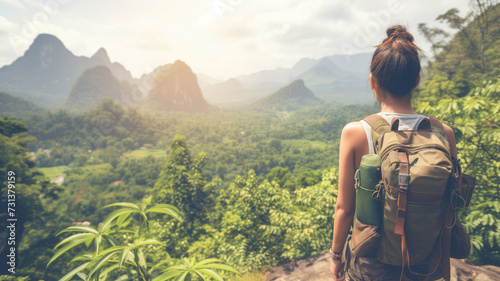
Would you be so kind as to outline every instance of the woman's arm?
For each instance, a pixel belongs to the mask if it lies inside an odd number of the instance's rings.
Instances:
[[[338,187],[339,189],[335,211],[332,249],[336,252],[342,252],[348,234],[353,221],[355,210],[355,199],[354,176],[355,172],[358,167],[363,155],[369,153],[368,144],[364,128],[360,122],[354,122],[346,125],[342,131],[339,155],[339,180]]]
[[[342,252],[348,234],[352,223],[355,211],[355,199],[354,176],[356,170],[359,166],[362,155],[369,153],[368,143],[363,125],[359,122],[347,124],[342,131],[339,154],[339,178],[338,189],[339,189],[335,211],[332,249],[336,252]],[[332,260],[331,266],[330,270],[335,280],[344,280],[342,265],[341,260]]]

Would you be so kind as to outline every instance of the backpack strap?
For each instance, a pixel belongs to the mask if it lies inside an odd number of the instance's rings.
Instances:
[[[399,187],[398,192],[398,198],[397,203],[398,205],[396,222],[395,229],[395,234],[403,235],[404,229],[404,225],[406,216],[407,202],[407,193],[410,179],[409,176],[409,164],[408,157],[406,152],[398,152],[399,162],[400,160],[400,165],[398,179],[398,183]]]
[[[391,127],[383,117],[378,114],[371,114],[373,115],[366,116],[363,120],[369,124],[371,128],[371,133],[373,145],[374,148],[376,148],[376,144],[378,139],[384,134],[387,132],[391,131]]]
[[[401,276],[400,280],[403,280],[403,276],[404,268],[408,265],[409,267],[409,254],[406,241],[406,236],[404,231],[404,227],[406,215],[407,205],[407,195],[410,178],[409,177],[409,166],[408,155],[404,152],[399,151],[398,154],[400,165],[398,177],[398,181],[399,189],[398,187],[397,210],[397,214],[395,228],[394,232],[399,235],[401,235],[401,243],[402,265]]]

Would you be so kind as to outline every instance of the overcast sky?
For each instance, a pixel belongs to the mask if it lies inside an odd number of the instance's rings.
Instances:
[[[10,63],[23,54],[38,33],[49,33],[56,36],[76,55],[91,56],[100,47],[105,47],[112,61],[119,61],[136,77],[151,71],[157,66],[180,59],[188,63],[195,72],[201,72],[219,78],[227,78],[241,74],[279,67],[290,67],[302,57],[319,58],[325,55],[368,52],[385,37],[385,28],[396,23],[406,25],[416,38],[416,43],[429,53],[429,45],[417,31],[417,24],[423,22],[436,26],[435,18],[453,7],[458,8],[463,16],[469,9],[469,0],[422,0],[418,1],[400,0],[309,0],[305,1],[245,0],[146,0],[139,1],[115,0],[100,1],[96,0],[0,0],[0,66]]]

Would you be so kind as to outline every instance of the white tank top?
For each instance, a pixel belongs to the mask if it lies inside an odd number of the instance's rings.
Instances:
[[[423,115],[412,114],[394,113],[384,112],[376,113],[381,116],[390,124],[391,124],[393,118],[395,117],[399,119],[399,130],[415,130],[422,119],[427,117]],[[371,127],[366,121],[362,120],[360,121],[365,129],[366,136],[368,141],[369,149],[369,154],[374,154],[375,151],[371,134]]]

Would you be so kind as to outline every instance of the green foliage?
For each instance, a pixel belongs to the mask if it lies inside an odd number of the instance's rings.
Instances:
[[[8,276],[2,275],[4,276],[0,276],[0,281],[29,281],[32,280],[28,277],[22,277]]]
[[[215,259],[206,259],[197,263],[194,259],[183,258],[177,265],[169,267],[160,275],[153,279],[153,281],[164,281],[169,280],[175,278],[176,281],[192,280],[199,276],[202,280],[206,280],[206,278],[212,278],[218,281],[223,281],[224,279],[213,269],[223,270],[239,274],[239,272],[233,268],[227,265],[223,264],[221,260]]]
[[[337,172],[333,168],[330,172],[323,172],[323,177],[318,184],[290,192],[288,189],[282,188],[274,180],[271,184],[268,180],[259,181],[254,171],[250,170],[246,178],[239,177],[218,197],[217,204],[211,214],[209,224],[203,226],[205,234],[189,248],[189,253],[206,256],[213,252],[217,252],[222,260],[246,273],[255,271],[269,265],[274,265],[280,262],[301,258],[323,252],[324,245],[329,243],[331,234],[331,225],[333,225],[333,214],[336,198]]]
[[[3,116],[0,120],[0,133],[5,136],[8,137],[12,137],[12,135],[25,132],[27,131],[27,127],[26,126],[23,122],[18,120],[12,119],[6,116]]]
[[[16,247],[18,250],[19,264],[28,263],[29,259],[26,255],[27,251],[35,243],[24,237],[33,229],[45,228],[50,231],[51,227],[48,221],[53,214],[45,208],[43,204],[44,198],[56,199],[61,189],[53,184],[46,178],[34,167],[35,165],[28,153],[28,145],[36,140],[26,132],[27,128],[22,122],[5,117],[0,119],[0,160],[0,207],[5,208],[0,214],[1,228],[0,233],[0,237],[7,237],[7,206],[14,210],[13,214],[17,220],[16,225]],[[10,248],[7,246],[2,248],[0,259],[2,265],[6,263],[6,257]],[[21,270],[16,270],[20,275],[25,273]],[[3,243],[8,243],[4,239]]]
[[[283,247],[272,241],[262,242],[258,234],[252,234],[250,239],[243,235],[228,237],[220,236],[225,211],[217,203],[221,195],[233,188],[237,177],[245,176],[252,169],[259,184],[267,177],[268,185],[277,186],[277,193],[285,189],[292,198],[295,190],[321,183],[322,171],[336,164],[338,140],[344,123],[361,119],[366,112],[375,112],[375,106],[358,106],[332,107],[327,105],[293,112],[259,113],[226,110],[207,114],[184,114],[179,112],[158,116],[147,115],[130,108],[125,109],[109,100],[103,100],[95,110],[74,117],[61,111],[35,115],[28,121],[29,132],[37,136],[38,142],[30,145],[30,150],[48,149],[35,155],[35,161],[46,170],[61,168],[52,172],[50,176],[63,175],[64,181],[58,199],[44,197],[43,204],[50,216],[45,216],[45,225],[30,228],[27,240],[32,241],[22,256],[32,256],[32,250],[40,254],[33,259],[29,259],[22,270],[34,278],[52,280],[69,272],[63,259],[56,259],[46,271],[45,266],[51,258],[49,250],[59,243],[55,233],[75,222],[87,221],[96,226],[106,218],[108,212],[102,207],[117,202],[139,203],[148,194],[173,194],[184,203],[174,202],[166,195],[164,203],[172,202],[182,210],[183,221],[150,221],[149,236],[164,244],[148,246],[155,249],[152,258],[158,261],[166,252],[173,258],[195,257],[199,260],[216,256],[236,267],[248,271],[257,269],[288,259],[280,256]],[[163,157],[149,156],[149,150],[137,149],[148,144],[157,151],[164,150],[166,143],[173,144]],[[85,255],[85,246],[70,250],[73,255]],[[180,185],[197,192],[199,196],[194,196],[179,187]],[[277,249],[260,249],[259,243],[265,243],[270,248],[275,243]],[[228,213],[224,223],[229,224],[231,219]],[[186,218],[191,209],[192,219]],[[266,231],[257,229],[261,236]],[[200,156],[195,160],[191,154]],[[176,137],[181,132],[185,137]],[[131,148],[135,153],[127,153]]]
[[[422,102],[419,107],[424,113],[435,116],[453,128],[457,141],[458,158],[462,160],[462,168],[464,173],[474,175],[477,179],[476,186],[471,204],[463,213],[464,223],[471,238],[474,249],[473,259],[481,263],[499,263],[498,254],[500,250],[500,151],[500,127],[498,121],[500,117],[500,78],[494,82],[483,82],[483,86],[476,88],[464,97],[453,99],[449,98],[441,99],[436,106],[431,106],[429,102]]]
[[[295,188],[294,178],[292,174],[289,172],[288,168],[276,167],[272,169],[271,169],[270,173],[266,176],[266,178],[271,184],[274,180],[280,187],[293,191]]]
[[[276,235],[283,238],[279,246],[282,250],[281,257],[286,260],[291,260],[306,257],[324,252],[324,245],[331,241],[331,227],[333,224],[333,218],[337,195],[337,187],[338,181],[336,168],[323,174],[322,182],[302,189],[296,190],[292,200],[284,202],[287,210],[283,211],[272,210],[269,225],[261,225],[261,229],[266,230],[265,235],[268,236]]]
[[[165,204],[157,204],[150,206],[152,197],[148,197],[142,200],[140,205],[124,202],[111,204],[105,207],[122,207],[110,213],[98,226],[97,229],[91,226],[71,226],[63,230],[59,234],[70,232],[74,234],[62,240],[55,248],[56,252],[47,265],[49,267],[53,261],[77,247],[84,244],[90,252],[85,254],[78,255],[70,261],[79,265],[59,279],[61,281],[70,280],[73,276],[77,275],[84,280],[99,280],[136,279],[145,281],[152,280],[169,280],[173,278],[177,280],[194,280],[195,275],[205,280],[205,277],[211,277],[223,281],[222,277],[214,270],[223,270],[239,274],[236,270],[215,259],[208,259],[197,262],[193,259],[186,259],[180,260],[178,265],[167,267],[171,261],[169,255],[162,261],[154,263],[152,259],[152,246],[164,244],[156,240],[149,238],[149,214],[165,214],[180,220],[179,210],[171,205]]]

